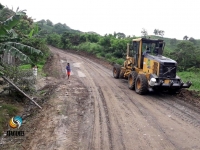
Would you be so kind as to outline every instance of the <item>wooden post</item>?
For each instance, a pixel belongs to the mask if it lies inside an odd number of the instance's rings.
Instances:
[[[38,104],[25,93],[20,89],[13,83],[6,78],[7,77],[2,76],[2,78],[12,85],[20,92],[30,100],[37,106],[41,109],[43,108]]]

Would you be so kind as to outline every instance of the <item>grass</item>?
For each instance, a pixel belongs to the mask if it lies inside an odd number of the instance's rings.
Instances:
[[[199,81],[200,76],[200,72],[189,72],[185,71],[183,72],[179,72],[177,73],[179,77],[184,81],[182,82],[187,82],[188,81],[192,82],[192,86],[188,89],[191,90],[200,91],[200,79]]]
[[[31,69],[31,65],[29,64],[25,64],[27,65],[21,65],[19,68],[23,70],[26,70]]]
[[[18,109],[16,106],[9,104],[0,104],[0,135],[2,135],[3,129],[5,126],[6,128],[6,123],[8,123],[9,119],[17,114],[19,110]]]
[[[36,65],[38,66],[38,74],[39,72],[42,76],[46,76],[46,75],[43,71],[43,66],[45,65],[41,64]],[[21,64],[20,69],[25,70],[33,69],[31,68],[33,67],[29,64],[25,64],[27,65],[22,65]]]

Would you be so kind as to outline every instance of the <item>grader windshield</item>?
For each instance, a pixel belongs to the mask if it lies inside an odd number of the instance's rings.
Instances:
[[[141,53],[141,54],[148,53],[154,55],[162,55],[163,53],[164,48],[164,44],[163,40],[146,39],[143,38],[140,40],[134,41],[133,39],[133,41],[129,55],[130,57],[134,57],[134,55],[137,55]]]
[[[149,53],[153,55],[161,55],[163,54],[164,46],[164,42],[161,40],[157,40],[143,39],[142,42],[142,53]]]

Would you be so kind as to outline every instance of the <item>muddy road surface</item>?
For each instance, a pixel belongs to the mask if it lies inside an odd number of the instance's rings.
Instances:
[[[51,104],[56,106],[56,109],[48,109],[48,112],[41,122],[43,122],[38,132],[37,137],[30,142],[29,149],[61,149],[66,150],[70,149],[91,150],[177,150],[200,150],[200,110],[193,106],[170,95],[162,94],[150,94],[143,96],[137,94],[133,91],[128,89],[127,82],[126,80],[118,80],[113,78],[112,71],[89,59],[75,54],[64,52],[58,49],[51,47],[51,50],[54,54],[59,56],[59,62],[57,67],[61,69],[61,74],[65,75],[65,67],[68,61],[71,65],[72,73],[70,80],[62,79],[62,84],[55,90],[60,94],[54,95],[54,102]],[[53,112],[58,110],[60,113]],[[42,132],[45,134],[38,134]]]

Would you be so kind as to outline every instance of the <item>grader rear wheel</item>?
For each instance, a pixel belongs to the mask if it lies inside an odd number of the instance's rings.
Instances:
[[[129,89],[134,90],[135,88],[135,83],[138,73],[135,71],[131,71],[131,72],[128,77],[128,85]]]
[[[143,74],[139,74],[136,79],[135,88],[136,93],[141,94],[139,95],[143,95],[147,93],[148,91],[148,82],[146,76]]]
[[[121,79],[125,79],[124,74],[125,72],[122,68],[120,71],[119,78]]]
[[[114,65],[113,70],[113,74],[114,78],[118,79],[120,74],[121,68],[119,65]]]

